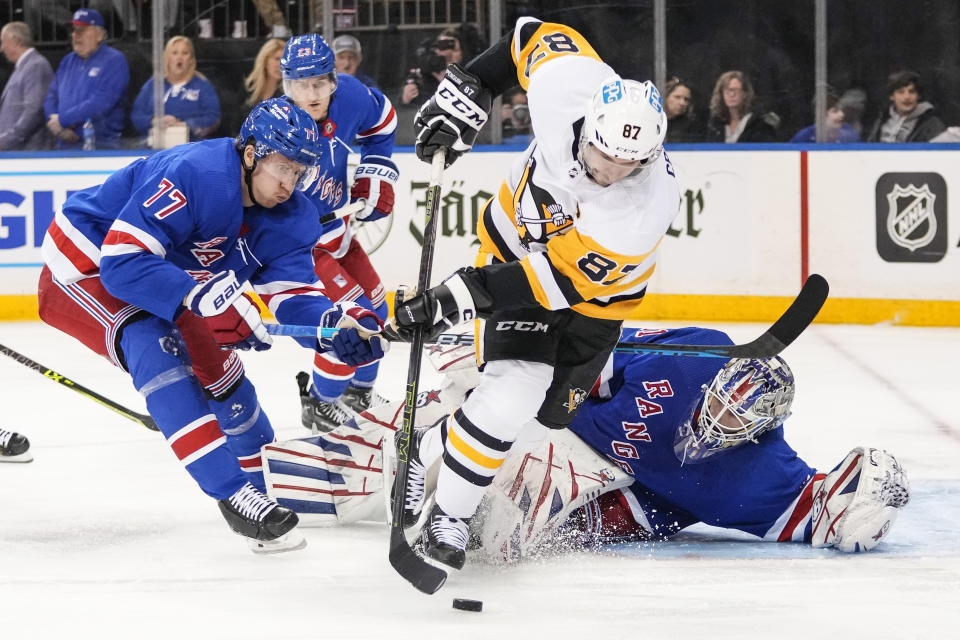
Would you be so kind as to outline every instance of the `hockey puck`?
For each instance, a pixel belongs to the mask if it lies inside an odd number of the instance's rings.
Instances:
[[[455,609],[466,611],[481,612],[483,605],[482,601],[468,599],[454,598],[452,606]]]

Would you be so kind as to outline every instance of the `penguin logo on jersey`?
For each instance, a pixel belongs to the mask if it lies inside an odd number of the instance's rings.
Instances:
[[[531,157],[517,189],[518,197],[515,198],[515,222],[521,242],[528,251],[530,243],[546,243],[550,237],[567,232],[575,217],[565,211],[562,204],[557,202],[549,192],[537,186],[532,180],[537,161]]]
[[[568,413],[574,413],[587,397],[587,392],[579,388],[573,388],[569,390],[569,401],[562,405],[568,409]]]

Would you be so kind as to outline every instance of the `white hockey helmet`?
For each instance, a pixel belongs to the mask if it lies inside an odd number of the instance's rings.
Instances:
[[[581,145],[589,143],[608,156],[621,160],[638,162],[645,164],[659,157],[666,132],[667,120],[662,104],[662,98],[656,87],[649,81],[622,80],[619,76],[612,76],[605,81],[590,100],[581,134]]]

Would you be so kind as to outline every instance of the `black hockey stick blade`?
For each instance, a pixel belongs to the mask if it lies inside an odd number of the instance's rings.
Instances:
[[[811,274],[796,298],[781,316],[766,332],[750,343],[739,345],[722,346],[643,343],[619,342],[615,348],[615,352],[643,352],[664,355],[728,358],[768,358],[778,355],[800,335],[814,319],[827,299],[829,291],[829,286],[826,280],[818,274]]]
[[[395,570],[418,590],[429,595],[435,593],[444,585],[448,575],[445,571],[427,562],[414,551],[408,543],[401,527],[392,527],[389,554],[389,560]]]
[[[389,553],[389,560],[394,569],[417,589],[426,594],[433,594],[442,587],[448,575],[441,569],[430,564],[416,553],[410,546],[403,531],[403,514],[409,474],[409,450],[416,410],[416,402],[423,351],[424,329],[418,326],[413,332],[401,428],[396,435],[396,455],[397,461],[393,497],[391,505],[391,529]],[[424,230],[417,290],[423,292],[429,288],[435,244],[437,219],[445,160],[445,150],[442,146],[434,154],[432,161],[431,177],[426,199],[427,216]]]

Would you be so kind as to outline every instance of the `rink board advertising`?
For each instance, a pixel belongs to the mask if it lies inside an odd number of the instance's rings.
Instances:
[[[796,293],[806,273],[821,273],[831,284],[831,297],[820,318],[830,322],[882,322],[959,326],[960,317],[960,202],[955,202],[959,184],[951,182],[960,151],[806,151],[790,148],[782,150],[670,151],[681,185],[681,208],[661,247],[661,256],[639,319],[773,320]],[[0,158],[0,319],[36,318],[35,290],[41,264],[40,249],[46,228],[69,193],[101,183],[110,173],[140,157],[111,155],[86,157]],[[434,272],[436,282],[461,266],[472,264],[477,246],[476,223],[484,202],[496,192],[517,152],[477,151],[464,156],[446,172],[438,222]],[[394,155],[401,172],[392,219],[354,227],[389,289],[416,281],[426,202],[429,168],[409,152]]]

